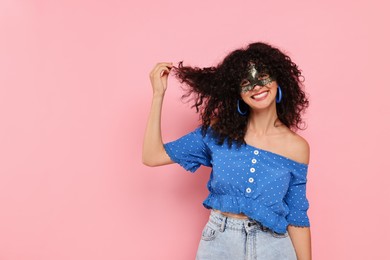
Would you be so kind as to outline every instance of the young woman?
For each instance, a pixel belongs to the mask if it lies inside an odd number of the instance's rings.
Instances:
[[[150,78],[153,90],[152,106],[146,129],[143,150],[143,163],[149,166],[159,166],[176,162],[189,171],[194,172],[202,165],[212,167],[208,188],[210,193],[202,204],[211,211],[209,220],[203,230],[197,254],[197,259],[205,260],[232,259],[236,260],[245,259],[297,259],[302,260],[311,259],[311,243],[309,223],[307,212],[309,205],[306,196],[307,171],[309,160],[309,144],[293,130],[301,128],[302,120],[301,115],[308,106],[308,101],[302,89],[301,72],[288,56],[273,46],[258,42],[232,52],[216,67],[196,68],[184,66],[181,62],[177,68],[171,63],[158,63],[150,73]],[[194,98],[194,106],[201,115],[202,121],[200,127],[175,141],[163,144],[160,125],[162,104],[167,85],[167,77],[172,70],[180,82],[188,87],[185,96]]]

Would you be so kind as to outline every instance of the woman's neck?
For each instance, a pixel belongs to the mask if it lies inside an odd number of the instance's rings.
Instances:
[[[249,118],[248,123],[247,131],[249,131],[253,133],[256,133],[256,135],[263,135],[272,134],[275,129],[275,123],[278,118],[276,108],[269,107],[271,108],[259,110],[252,110]]]

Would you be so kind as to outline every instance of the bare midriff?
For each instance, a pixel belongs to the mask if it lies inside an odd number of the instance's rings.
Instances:
[[[237,214],[226,212],[221,212],[223,211],[212,209],[216,212],[228,217],[240,219],[248,219],[248,217],[244,214],[243,213]]]

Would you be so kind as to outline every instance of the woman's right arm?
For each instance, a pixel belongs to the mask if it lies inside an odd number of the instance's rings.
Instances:
[[[167,81],[169,73],[172,67],[172,63],[158,63],[153,69],[150,74],[150,79],[153,89],[153,95],[151,108],[144,137],[142,159],[143,163],[148,166],[157,166],[169,164],[173,163],[173,162],[168,155],[165,150],[162,139],[161,130],[161,114],[163,101],[165,92],[167,88]]]

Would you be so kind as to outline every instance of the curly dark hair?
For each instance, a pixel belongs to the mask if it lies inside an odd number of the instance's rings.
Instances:
[[[240,93],[241,89],[240,84],[241,80],[246,77],[248,69],[248,64],[253,63],[265,67],[270,76],[274,78],[282,89],[283,97],[281,102],[276,104],[278,119],[289,128],[293,130],[302,129],[303,121],[301,115],[308,106],[309,102],[302,88],[302,83],[304,79],[298,66],[288,56],[278,49],[268,44],[259,42],[249,44],[246,48],[239,49],[232,52],[219,64],[215,67],[207,67],[203,68],[187,66],[183,66],[183,62],[180,62],[178,67],[174,69],[174,74],[185,87],[184,99],[191,97],[194,102],[193,106],[200,115],[202,122],[202,131],[205,136],[208,127],[212,127],[214,136],[218,139],[218,144],[222,144],[227,140],[230,148],[234,141],[239,145],[245,144],[244,138],[247,128],[249,113],[244,116],[240,115],[237,111],[237,101],[241,98]]]

